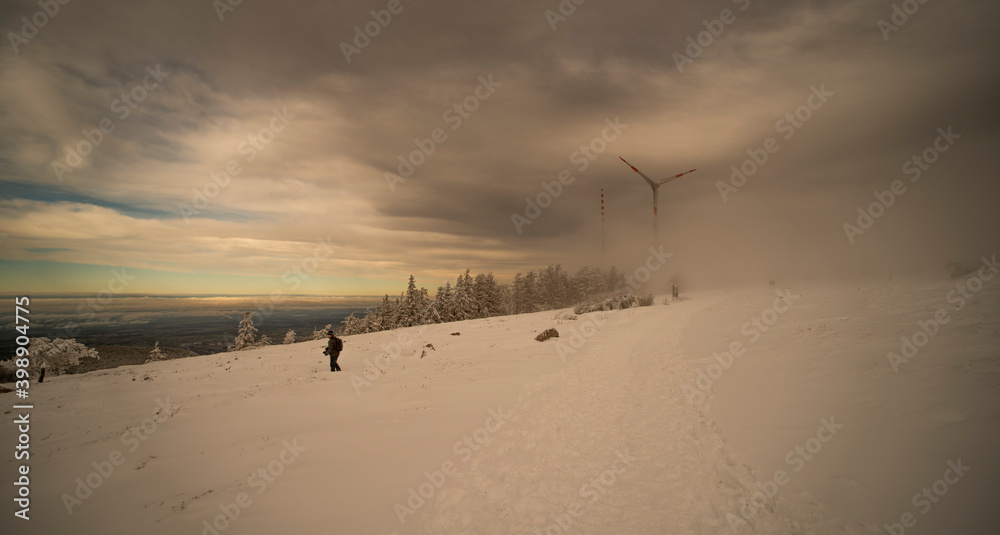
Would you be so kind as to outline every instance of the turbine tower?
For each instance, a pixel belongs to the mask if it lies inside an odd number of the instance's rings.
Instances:
[[[653,210],[654,216],[653,220],[654,236],[658,239],[657,213],[658,197],[658,190],[660,186],[666,183],[698,170],[694,169],[657,181],[653,180],[633,166],[621,157],[619,158],[644,179],[651,187],[653,194]]]

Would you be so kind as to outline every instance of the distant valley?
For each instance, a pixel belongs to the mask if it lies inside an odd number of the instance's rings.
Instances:
[[[192,354],[208,354],[223,351],[234,339],[239,322],[245,311],[253,311],[255,327],[275,343],[281,343],[289,329],[295,330],[299,340],[305,339],[329,323],[335,327],[352,312],[362,312],[368,307],[372,307],[382,298],[371,296],[347,296],[333,297],[299,296],[284,297],[281,302],[273,303],[265,296],[116,296],[101,302],[93,296],[54,295],[30,298],[30,337],[73,338],[89,347],[106,346],[119,346],[118,352],[124,351],[120,346],[150,348],[157,342],[164,348],[173,348]],[[14,333],[13,307],[0,313],[0,322],[6,332]],[[0,355],[9,356],[15,346],[14,335],[0,339]]]

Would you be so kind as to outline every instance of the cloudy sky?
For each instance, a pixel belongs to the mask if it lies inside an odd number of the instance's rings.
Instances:
[[[0,7],[0,28],[6,34],[0,56],[0,292],[99,292],[124,268],[131,293],[397,293],[410,273],[431,289],[469,268],[506,277],[557,262],[569,267],[607,262],[631,273],[654,246],[674,255],[664,271],[706,283],[781,277],[871,277],[940,270],[950,261],[974,262],[997,251],[1000,222],[996,165],[1000,41],[994,28],[1000,10],[995,2],[960,0],[896,3],[885,1],[583,1],[470,2],[422,0],[344,2],[243,0],[69,1],[50,16],[34,1],[13,0]],[[618,156],[657,179],[697,167],[698,171],[660,189],[659,236],[652,235],[651,190]],[[890,190],[894,181],[905,188],[865,231],[857,210],[877,201],[872,192]],[[600,188],[606,191],[606,252],[601,255]],[[731,165],[757,171],[733,187]],[[548,205],[538,211],[527,208],[526,198]],[[935,163],[910,162],[921,154]],[[545,185],[556,194],[549,206]]]

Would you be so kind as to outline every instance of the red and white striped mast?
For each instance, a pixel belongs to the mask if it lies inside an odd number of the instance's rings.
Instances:
[[[604,189],[602,186],[601,191],[600,205],[601,211],[601,246],[602,256],[605,252],[605,217],[604,194]]]

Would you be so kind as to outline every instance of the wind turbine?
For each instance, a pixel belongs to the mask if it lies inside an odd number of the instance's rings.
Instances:
[[[654,217],[653,222],[654,232],[654,236],[658,237],[657,218],[658,192],[659,187],[664,184],[678,178],[698,170],[694,169],[657,181],[653,180],[633,166],[621,157],[619,158],[644,179],[650,186],[653,193],[653,203]]]

